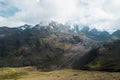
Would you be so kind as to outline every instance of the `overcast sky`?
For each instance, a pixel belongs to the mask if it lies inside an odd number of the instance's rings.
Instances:
[[[116,29],[120,29],[120,0],[0,0],[0,26],[19,26],[25,24],[30,24],[34,25],[41,22],[45,22],[53,20],[56,21],[63,23],[68,22],[80,24],[86,25],[97,28],[98,29],[111,31]]]

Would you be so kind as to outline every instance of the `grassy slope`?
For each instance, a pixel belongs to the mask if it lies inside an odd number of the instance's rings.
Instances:
[[[120,71],[120,47],[119,43],[120,45],[120,40],[114,40],[116,41],[112,41],[104,44],[98,49],[99,56],[91,62],[88,64],[88,67],[92,70],[96,70],[111,71]]]
[[[93,71],[89,71],[73,70],[69,69],[59,70],[48,72],[37,71],[37,70],[31,67],[26,67],[24,68],[1,68],[0,71],[0,80],[120,80],[120,73],[112,72],[103,72]]]

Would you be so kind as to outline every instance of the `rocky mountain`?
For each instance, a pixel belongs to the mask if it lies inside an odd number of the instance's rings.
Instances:
[[[86,36],[90,38],[98,41],[110,39],[111,35],[106,31],[98,31],[98,30],[94,28],[95,29],[90,30],[89,27],[84,27],[81,31],[86,35],[88,35]]]
[[[2,27],[0,27],[0,67],[9,67],[30,66],[35,66],[44,70],[48,70],[59,69],[66,67],[69,67],[77,69],[81,69],[85,68],[85,65],[89,64],[98,57],[99,53],[98,47],[105,43],[103,42],[105,41],[109,41],[107,40],[111,38],[111,36],[108,32],[104,31],[99,31],[95,29],[89,30],[89,27],[84,27],[84,28],[80,30],[79,27],[80,26],[75,26],[72,28],[68,25],[55,22],[52,22],[47,25],[38,24],[34,26],[28,25],[26,24],[22,26],[14,28]]]
[[[112,37],[120,37],[120,30],[118,30],[116,31],[112,34]]]

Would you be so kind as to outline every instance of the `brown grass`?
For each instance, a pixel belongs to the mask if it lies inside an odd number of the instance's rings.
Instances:
[[[104,72],[94,71],[90,71],[74,70],[69,69],[59,70],[49,72],[45,72],[39,71],[32,67],[27,67],[23,68],[4,68],[0,69],[0,80],[120,80],[120,73],[118,72]],[[11,75],[7,74],[7,76],[6,75],[6,72],[9,71],[12,70],[13,74],[14,75]],[[9,76],[11,78],[5,78],[5,77]],[[22,72],[23,74],[20,73]],[[4,79],[3,77],[4,76]]]

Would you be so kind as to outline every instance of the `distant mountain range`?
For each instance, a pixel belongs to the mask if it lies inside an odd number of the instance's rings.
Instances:
[[[113,70],[118,71],[120,70],[120,66],[119,66],[116,61],[116,64],[111,63],[112,64],[109,64],[112,59],[113,63],[114,61],[114,60],[119,62],[118,56],[120,57],[119,52],[118,54],[119,49],[115,46],[120,45],[119,41],[120,37],[120,30],[115,31],[114,33],[110,34],[106,31],[100,31],[96,29],[94,29],[90,30],[89,27],[86,26],[81,29],[80,30],[78,25],[76,25],[72,27],[69,25],[64,25],[60,23],[54,22],[52,22],[47,25],[44,25],[38,24],[34,26],[28,25],[26,24],[22,26],[14,28],[4,27],[0,27],[0,67],[10,67],[29,66],[35,66],[44,70],[49,70],[60,69],[65,67],[69,67],[77,69],[82,69],[101,70],[107,70],[106,68],[107,66],[101,68],[101,66],[104,66],[104,64],[108,64],[109,66],[109,71]],[[111,60],[106,60],[109,59],[106,55],[107,53],[109,56],[109,51],[110,53],[110,58]],[[106,63],[102,63],[101,59],[103,59],[103,57]],[[116,55],[113,59],[113,57],[111,57],[116,53]],[[97,66],[92,67],[93,64]],[[98,65],[97,62],[101,62]],[[109,43],[111,44],[109,47]]]
[[[2,37],[4,34],[1,33],[3,32],[4,33],[5,28],[7,30],[15,30],[12,32],[17,31],[22,31],[30,29],[36,29],[34,28],[39,29],[41,29],[43,26],[43,28],[48,30],[49,29],[51,31],[56,30],[54,31],[58,32],[56,31],[64,33],[79,34],[83,34],[90,38],[94,40],[99,40],[97,41],[109,39],[114,36],[115,37],[120,37],[120,30],[117,30],[111,34],[108,33],[110,32],[104,31],[100,31],[96,29],[95,28],[91,29],[87,26],[82,26],[83,27],[81,30],[81,26],[77,25],[73,26],[72,25],[72,29],[71,26],[66,24],[66,25],[60,23],[54,22],[52,22],[47,25],[38,24],[34,26],[28,25],[26,24],[22,26],[14,28],[10,28],[5,26],[1,27],[0,28],[1,32],[0,36]],[[6,32],[5,33],[6,35]]]

